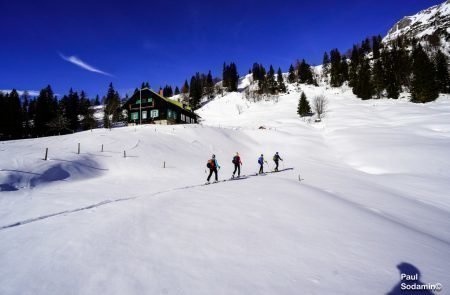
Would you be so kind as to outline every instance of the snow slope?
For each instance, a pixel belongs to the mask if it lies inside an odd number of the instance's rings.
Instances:
[[[296,117],[299,92],[291,86],[290,93],[273,100],[254,103],[244,100],[241,93],[231,93],[207,103],[199,112],[204,125],[127,127],[108,130],[101,129],[64,136],[3,142],[0,146],[0,294],[386,294],[399,283],[398,263],[409,262],[422,272],[421,282],[442,283],[445,289],[450,287],[450,185],[448,181],[450,174],[450,100],[448,96],[423,105],[409,103],[405,100],[359,100],[346,90],[301,85],[309,98],[323,93],[329,100],[329,110],[321,124]],[[263,152],[269,162],[267,169],[272,168],[271,157],[277,150],[284,160],[281,166],[295,168],[285,172],[204,186],[206,161],[213,152],[221,165],[220,178],[227,178],[232,174],[231,158],[236,151],[240,152],[243,162],[243,175],[257,172],[257,157]],[[42,161],[45,147],[49,148],[49,161]],[[77,143],[81,143],[81,154],[77,154]],[[236,105],[242,105],[240,115]]]

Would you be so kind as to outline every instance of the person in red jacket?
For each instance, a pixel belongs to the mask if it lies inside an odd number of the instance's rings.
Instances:
[[[234,171],[232,177],[233,179],[235,176],[236,170],[238,173],[238,177],[240,177],[240,167],[242,164],[242,162],[238,152],[236,152],[236,154],[233,158],[232,162],[234,165]]]

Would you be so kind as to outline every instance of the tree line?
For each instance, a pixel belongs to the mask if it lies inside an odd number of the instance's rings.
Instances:
[[[424,103],[435,100],[440,93],[450,93],[450,82],[447,57],[439,48],[430,48],[426,50],[418,40],[400,37],[390,44],[381,43],[381,36],[373,36],[372,39],[367,38],[360,44],[355,44],[350,52],[346,55],[341,55],[338,49],[331,50],[329,55],[325,51],[323,59],[323,74],[330,77],[329,82],[332,87],[341,87],[346,81],[356,96],[362,99],[366,99],[386,97],[397,99],[402,91],[411,92],[411,102]]]
[[[353,45],[352,49],[343,54],[337,48],[323,54],[322,77],[333,87],[339,87],[346,83],[351,87],[354,94],[363,99],[387,97],[397,99],[402,91],[410,91],[412,102],[423,103],[435,100],[440,93],[450,93],[450,82],[447,57],[440,49],[437,42],[429,42],[430,46],[426,48],[417,40],[400,37],[388,44],[383,43],[380,35],[364,39],[361,43]],[[106,128],[111,128],[116,122],[126,119],[121,116],[120,107],[129,96],[121,97],[110,83],[106,95],[101,100],[98,95],[93,99],[88,98],[84,91],[77,92],[72,89],[58,100],[50,85],[40,91],[37,97],[32,99],[26,91],[22,96],[15,89],[8,93],[0,93],[0,139],[13,139],[69,133],[95,128],[101,125]],[[211,71],[204,73],[197,72],[179,88],[166,85],[160,91],[164,97],[171,97],[179,94],[194,110],[201,106],[202,97],[210,98],[225,91],[238,91],[239,75],[236,63],[223,64],[222,83],[218,83],[220,78],[213,78]],[[317,85],[317,78],[310,65],[303,58],[290,66],[285,78],[279,66],[276,73],[274,68],[271,64],[268,70],[260,63],[255,62],[249,72],[256,87],[255,95],[276,95],[287,92],[286,81],[291,84],[298,83]],[[95,120],[93,106],[103,103],[105,114],[102,124]],[[298,109],[298,114],[305,115],[311,112],[305,97],[300,97],[302,107]],[[140,88],[150,88],[149,82],[143,82]]]
[[[59,98],[54,93],[50,85],[42,89],[37,97],[31,97],[26,91],[21,95],[14,89],[8,93],[0,92],[0,139],[5,140],[64,134],[96,128],[100,125],[94,115],[96,110],[91,106],[98,106],[103,102],[105,105],[105,114],[103,123],[103,127],[110,128],[114,122],[121,120],[120,108],[121,100],[118,92],[114,90],[114,87],[110,84],[107,94],[102,100],[98,95],[93,99],[89,99],[85,91],[76,92],[71,88],[68,93]]]

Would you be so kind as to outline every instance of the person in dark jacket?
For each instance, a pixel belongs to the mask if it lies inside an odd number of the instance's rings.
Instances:
[[[278,152],[276,152],[276,153],[273,157],[273,161],[274,161],[276,166],[275,167],[274,171],[279,171],[278,168],[280,159],[282,161],[284,160],[280,157]]]
[[[208,167],[210,171],[209,175],[207,179],[208,182],[210,182],[210,179],[213,173],[215,174],[215,182],[219,181],[218,180],[218,170],[216,169],[220,169],[220,165],[218,163],[214,154],[212,155],[212,159],[208,160],[207,167]]]
[[[235,176],[236,170],[238,173],[238,177],[240,177],[240,167],[242,164],[242,162],[238,152],[236,152],[236,154],[233,158],[234,169],[232,177],[233,179]]]

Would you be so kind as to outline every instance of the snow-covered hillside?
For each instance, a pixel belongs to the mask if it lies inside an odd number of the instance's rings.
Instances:
[[[423,40],[427,38],[431,35],[436,34],[441,40],[441,46],[443,47],[443,51],[448,53],[450,49],[450,0],[423,10],[412,16],[406,16],[395,24],[389,31],[383,40],[385,42],[393,41],[400,36],[407,36],[409,39],[413,37],[419,40]]]
[[[424,105],[392,100],[361,101],[345,90],[330,89],[301,85],[308,97],[323,93],[329,100],[329,110],[321,123],[312,123],[295,115],[299,94],[294,88],[278,99],[254,103],[242,99],[242,93],[231,93],[207,103],[199,112],[203,119],[203,125],[157,126],[153,125],[118,128],[111,131],[100,129],[63,136],[2,142],[0,158],[0,294],[385,294],[399,283],[398,264],[404,262],[414,265],[422,274],[421,281],[449,286],[450,252],[450,171],[450,101],[448,96]],[[243,174],[250,175],[257,171],[257,158],[263,152],[268,161],[267,170],[273,167],[271,157],[277,150],[283,159],[282,166],[294,170],[204,186],[206,162],[213,152],[221,165],[220,179],[229,178],[232,172],[231,159],[236,151],[240,152],[243,162]],[[42,161],[47,146],[49,150],[49,161]],[[77,144],[81,143],[81,153],[77,154]],[[236,105],[241,105],[240,115]]]

